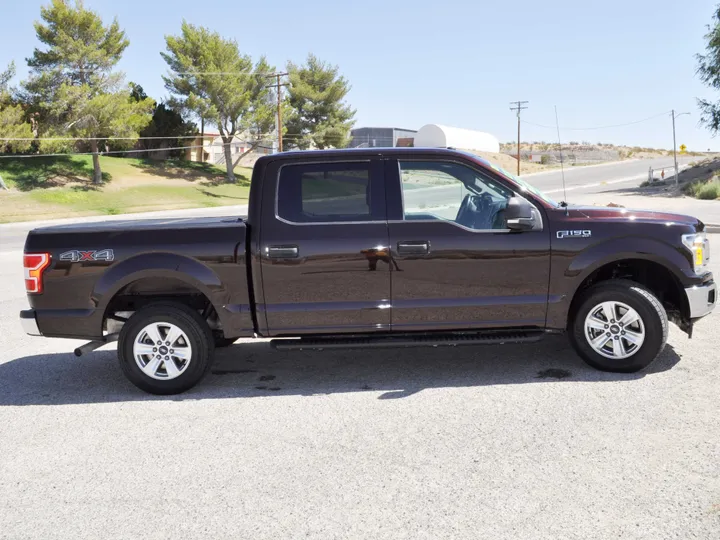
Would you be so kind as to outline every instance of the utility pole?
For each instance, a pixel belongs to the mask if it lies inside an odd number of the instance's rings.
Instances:
[[[286,71],[283,73],[277,73],[268,75],[268,77],[272,77],[276,78],[276,84],[269,85],[270,88],[276,88],[277,92],[277,122],[278,144],[278,151],[283,152],[282,130],[283,126],[282,121],[282,86],[289,86],[289,83],[280,83],[280,78],[289,75]]]
[[[675,182],[676,187],[679,181],[678,176],[678,168],[676,148],[677,148],[676,141],[675,118],[675,113],[674,108],[671,112],[672,116],[673,134],[673,154],[674,160]]]
[[[520,146],[521,138],[520,140],[521,119],[520,117],[521,111],[528,108],[527,106],[522,106],[528,103],[528,101],[514,101],[510,104],[512,105],[509,110],[516,111],[517,117],[518,136],[517,137],[517,175],[520,176]]]
[[[687,112],[681,113],[676,115],[674,109],[671,112],[672,119],[673,133],[673,153],[674,161],[675,183],[676,187],[679,182],[679,172],[677,158],[677,151],[676,136],[675,121],[678,117],[686,114],[688,115],[691,113]]]

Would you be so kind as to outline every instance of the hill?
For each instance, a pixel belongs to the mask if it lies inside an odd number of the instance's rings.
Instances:
[[[55,157],[37,156],[0,157],[0,175],[11,191],[0,190],[0,222],[22,221],[103,214],[109,215],[133,212],[246,204],[248,196],[251,170],[243,167],[236,168],[237,184],[226,184],[224,170],[209,164],[179,160],[159,161],[128,158],[101,156],[104,183],[99,186],[91,184],[92,168],[91,156],[68,155]]]

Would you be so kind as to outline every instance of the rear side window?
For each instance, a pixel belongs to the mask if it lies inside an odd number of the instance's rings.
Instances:
[[[286,165],[282,167],[279,175],[277,209],[279,217],[291,222],[303,223],[361,221],[371,221],[377,219],[373,214],[373,194],[370,171],[370,163],[324,163],[320,164]]]

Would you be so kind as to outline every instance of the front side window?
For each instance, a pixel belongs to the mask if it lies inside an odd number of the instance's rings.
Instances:
[[[512,191],[490,178],[467,166],[452,162],[432,161],[399,161],[400,168],[405,220],[439,220],[448,221],[475,230],[506,229],[504,213],[508,200],[513,195]]]
[[[279,217],[289,221],[299,223],[361,221],[370,221],[374,219],[371,203],[370,163],[324,163],[317,164],[289,165],[282,167],[279,178],[277,208]]]

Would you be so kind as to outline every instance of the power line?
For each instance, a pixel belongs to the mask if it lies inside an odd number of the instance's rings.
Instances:
[[[0,138],[0,141],[6,142],[27,141],[25,142],[42,141],[89,141],[93,140],[100,141],[144,140],[162,140],[185,139],[194,139],[201,138],[200,134],[195,135],[181,136],[159,136],[137,137],[117,137],[113,136],[101,137],[43,137],[21,138],[12,137],[4,138]],[[275,136],[272,132],[265,134],[258,134],[255,138],[269,139],[273,140]],[[205,134],[203,138],[218,138],[223,136],[220,134]],[[301,137],[307,135],[300,133],[286,133],[283,135],[292,137],[294,136]],[[241,139],[244,133],[237,133],[232,137]]]
[[[95,154],[92,152],[80,152],[74,153],[37,154],[10,154],[0,155],[0,159],[23,159],[49,157],[78,156],[93,155]],[[98,152],[98,155],[125,154],[151,152],[155,152],[190,149],[205,148],[205,146],[197,145],[192,146],[187,146],[164,148],[141,150],[123,150],[102,152]],[[260,148],[270,150],[274,149],[272,147],[261,145],[255,145],[255,149]]]
[[[261,77],[270,78],[277,77],[277,75],[287,75],[287,73],[257,73],[235,72],[178,72],[175,74],[184,76],[207,75],[220,75],[224,76],[245,77]]]
[[[95,140],[99,141],[106,140],[113,140],[117,141],[124,140],[157,140],[180,139],[191,139],[200,138],[200,135],[188,135],[186,136],[165,136],[129,137],[117,137],[113,136],[103,137],[44,137],[22,138],[16,138],[12,137],[8,138],[0,138],[3,141],[74,141]]]
[[[649,117],[639,120],[621,124],[610,125],[589,127],[579,128],[562,128],[565,130],[580,131],[584,131],[604,129],[628,126],[641,123],[666,115],[672,111],[666,111]],[[546,128],[555,130],[557,126],[551,126],[529,122],[523,119],[522,123],[538,127]]]

